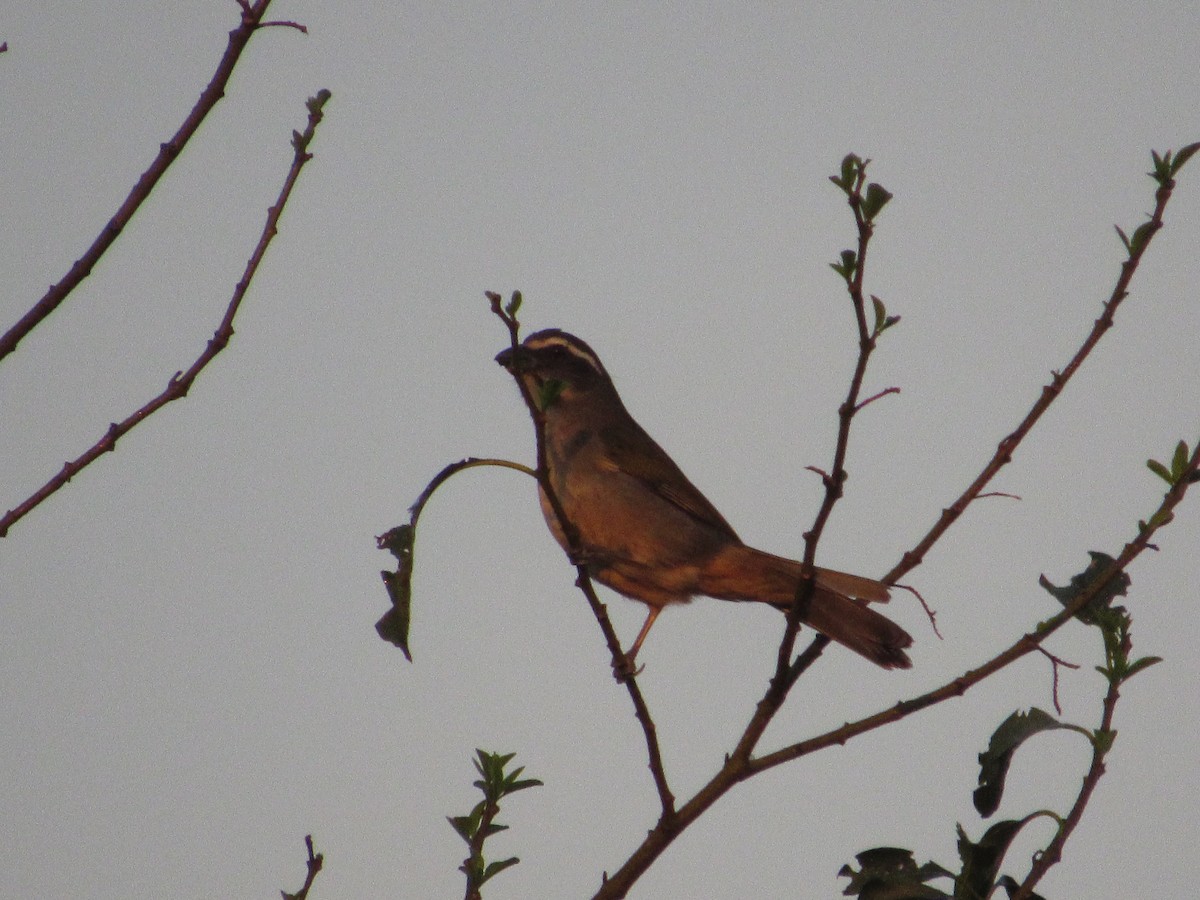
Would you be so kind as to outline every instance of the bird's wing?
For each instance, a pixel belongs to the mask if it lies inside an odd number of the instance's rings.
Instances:
[[[636,480],[648,490],[677,507],[700,522],[740,542],[735,531],[712,504],[690,481],[662,448],[640,426],[634,432],[625,427],[604,429],[599,436],[604,450],[603,459],[614,471],[618,471]]]

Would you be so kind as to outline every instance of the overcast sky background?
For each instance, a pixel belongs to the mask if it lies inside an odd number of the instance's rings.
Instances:
[[[306,832],[327,856],[313,898],[459,897],[464,846],[444,820],[474,805],[473,748],[512,751],[545,786],[512,798],[490,853],[523,860],[489,885],[488,898],[587,897],[652,826],[657,802],[626,692],[612,682],[604,642],[539,514],[531,481],[509,470],[477,470],[455,477],[428,506],[419,536],[411,665],[372,628],[388,604],[377,573],[391,561],[373,545],[445,463],[470,454],[532,460],[532,430],[511,379],[491,359],[507,340],[482,292],[524,290],[526,328],[566,327],[595,346],[633,412],[751,544],[798,555],[821,489],[805,465],[826,466],[856,345],[848,303],[827,263],[854,240],[850,214],[827,177],[850,150],[873,159],[871,175],[895,193],[872,246],[867,286],[904,319],[881,343],[864,390],[903,389],[862,413],[852,439],[847,496],[833,516],[818,561],[875,576],[890,568],[966,485],[1088,331],[1123,256],[1112,224],[1133,228],[1153,206],[1148,153],[1200,140],[1200,9],[1181,3],[723,5],[280,3],[271,11],[310,30],[271,29],[254,37],[221,104],[86,284],[0,366],[0,507],[12,507],[196,358],[218,322],[288,165],[308,95],[333,90],[309,163],[236,324],[236,336],[183,400],[158,413],[0,540],[0,897],[272,897],[301,885]],[[909,579],[938,611],[943,642],[904,595],[888,611],[916,637],[913,671],[885,673],[834,647],[802,682],[762,744],[772,750],[936,686],[996,653],[1055,609],[1036,577],[1064,583],[1096,548],[1116,553],[1163,493],[1143,462],[1198,434],[1200,162],[1192,162],[1115,328],[993,487],[1023,497],[978,502]],[[0,21],[3,328],[16,320],[82,253],[207,83],[238,15],[234,3],[12,4]],[[839,867],[865,848],[891,844],[954,867],[956,821],[977,839],[987,826],[970,807],[978,752],[1014,708],[1051,707],[1049,664],[1031,655],[966,696],[740,786],[669,850],[631,895],[646,898],[835,897]],[[1107,775],[1066,854],[1038,891],[1048,897],[1186,896],[1197,883],[1200,691],[1197,613],[1199,498],[1132,569],[1136,649],[1166,658],[1124,690]],[[686,797],[716,770],[767,683],[783,619],[772,610],[701,599],[661,617],[642,653],[642,680],[677,796]],[[1017,757],[1000,817],[1069,807],[1089,756],[1077,734],[1041,736]],[[1092,728],[1100,718],[1099,637],[1073,624],[1050,647],[1082,668],[1062,674],[1063,717]],[[1020,878],[1052,827],[1042,819],[1018,842],[1005,869]],[[623,640],[635,635],[644,608],[606,594]]]

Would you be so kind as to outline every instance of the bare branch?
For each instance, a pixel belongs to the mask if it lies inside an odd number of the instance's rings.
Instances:
[[[230,300],[220,324],[204,350],[186,371],[176,373],[162,392],[120,422],[112,423],[101,438],[80,456],[66,463],[58,473],[26,500],[0,518],[0,537],[6,536],[10,527],[69,481],[76,474],[104,453],[114,450],[117,440],[164,405],[185,396],[198,375],[227,344],[233,334],[233,321],[267,248],[277,232],[278,221],[304,164],[312,157],[306,150],[322,117],[322,106],[330,96],[328,91],[322,91],[308,101],[309,114],[306,132],[293,134],[294,158],[275,204],[269,208],[264,228]]]
[[[826,492],[812,528],[804,536],[806,548],[803,561],[807,578],[802,576],[778,651],[776,671],[737,744],[715,776],[703,788],[672,815],[663,815],[642,843],[614,875],[606,879],[592,900],[611,900],[625,897],[632,886],[677,836],[736,784],[754,774],[751,757],[759,740],[783,704],[797,680],[819,656],[830,640],[819,634],[806,649],[793,660],[792,655],[801,617],[815,590],[814,562],[817,545],[834,506],[840,497],[847,474],[844,468],[852,419],[863,404],[857,402],[869,358],[875,346],[875,335],[868,330],[862,286],[866,253],[873,231],[873,224],[864,214],[862,205],[866,163],[861,164],[856,184],[847,192],[858,230],[856,269],[847,282],[859,336],[859,354],[846,399],[838,409],[839,422],[833,465],[829,473],[812,466],[806,467],[821,475]]]
[[[1127,295],[1130,283],[1154,236],[1162,226],[1164,212],[1174,187],[1174,181],[1167,181],[1155,191],[1156,205],[1148,221],[1143,225],[1144,239],[1131,246],[1115,285],[1092,329],[1064,369],[1052,372],[1051,382],[1044,386],[1038,399],[1016,428],[1000,442],[995,453],[977,477],[951,506],[945,509],[935,524],[913,549],[904,553],[900,561],[883,580],[894,582],[922,563],[926,554],[999,471],[1012,460],[1013,454],[1033,427],[1054,401],[1114,322],[1115,313]]]
[[[196,131],[211,110],[224,95],[225,88],[243,50],[258,27],[271,0],[258,0],[254,5],[245,0],[237,0],[242,10],[241,24],[230,32],[227,47],[212,77],[183,123],[171,138],[160,146],[157,156],[141,176],[116,212],[93,242],[59,282],[51,286],[45,295],[14,325],[0,339],[0,361],[14,350],[20,341],[63,302],[70,293],[91,273],[92,269],[118,236]]]
[[[1072,663],[1047,651],[1044,647],[1039,646],[1037,650],[1051,662],[1052,672],[1052,701],[1057,715],[1062,715],[1062,708],[1059,699],[1059,666],[1076,670],[1080,668],[1080,664]]]
[[[323,864],[323,854],[314,853],[314,847],[312,835],[305,836],[305,841],[307,852],[306,868],[307,868],[305,883],[299,891],[293,894],[281,890],[282,900],[307,900],[308,894],[317,874],[321,871]]]
[[[1031,652],[1083,608],[1146,549],[1158,528],[1170,521],[1173,508],[1181,502],[1200,467],[1200,443],[1182,473],[1164,497],[1159,508],[1106,571],[1100,573],[1068,607],[1016,640],[1010,647],[978,667],[936,689],[839,728],[755,758],[752,750],[798,677],[815,662],[829,641],[820,634],[795,660],[790,659],[795,609],[791,613],[779,656],[777,672],[734,752],[727,757],[725,766],[669,819],[662,819],[616,873],[605,879],[594,900],[621,898],[677,836],[735,785],[771,768],[848,740],[964,693],[979,682]],[[1156,194],[1157,204],[1141,243],[1131,253],[1100,319],[1063,373],[1055,373],[1054,380],[1016,431],[1003,441],[994,458],[924,540],[883,579],[890,585],[921,562],[924,554],[1003,465],[1111,324],[1114,311],[1123,298],[1151,235],[1159,228],[1173,182],[1166,182]],[[848,398],[839,411],[841,422],[832,475],[817,469],[826,486],[826,496],[813,529],[806,536],[805,562],[811,566],[816,541],[846,478],[842,465],[850,420],[856,410],[857,393],[874,336],[867,332],[861,290],[862,264],[870,229],[863,233],[860,211],[852,196],[851,204],[861,228],[858,255],[845,251],[842,264],[855,263],[854,275],[848,278],[860,334],[860,355]],[[803,579],[796,599],[799,607],[812,592],[812,578]],[[1078,818],[1095,782],[1087,782],[1073,815]],[[1023,887],[1026,896],[1036,880],[1033,872]],[[1102,761],[1093,767],[1096,781],[1103,770]],[[864,179],[860,173],[855,189],[861,189]]]
[[[1080,791],[1068,815],[1061,821],[1056,835],[1042,852],[1036,855],[1030,871],[1015,893],[1011,894],[1012,900],[1028,900],[1033,889],[1051,868],[1061,860],[1062,852],[1068,839],[1079,823],[1095,788],[1105,772],[1104,762],[1108,749],[1106,743],[1097,739],[1101,735],[1110,736],[1109,745],[1115,734],[1112,727],[1116,704],[1119,699],[1120,679],[1113,679],[1104,699],[1101,726],[1092,741],[1092,761],[1083,779]]]
[[[1090,603],[1116,575],[1124,571],[1142,552],[1151,547],[1150,539],[1157,530],[1170,522],[1172,510],[1184,499],[1190,484],[1188,475],[1200,469],[1200,443],[1198,443],[1182,478],[1167,491],[1158,509],[1133,540],[1126,544],[1120,555],[1081,592],[1070,605],[1054,616],[1038,624],[1034,630],[1023,635],[1010,646],[978,667],[929,692],[901,702],[890,708],[810,739],[796,743],[750,761],[751,773],[764,770],[833,745],[842,745],[852,738],[952,698],[961,696],[986,678],[1040,647],[1045,640]]]
[[[897,584],[892,587],[908,591],[913,594],[918,600],[929,620],[932,630],[939,640],[945,640],[937,626],[937,613],[930,607],[921,593],[914,587],[910,585],[903,585]]]
[[[892,394],[899,394],[902,390],[898,387],[893,386],[882,390],[871,396],[859,402],[854,409],[856,413],[868,405],[880,399],[885,396]]]

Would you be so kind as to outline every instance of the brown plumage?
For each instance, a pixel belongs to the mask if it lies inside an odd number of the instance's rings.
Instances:
[[[564,513],[579,533],[581,561],[595,580],[649,607],[649,614],[627,657],[632,662],[662,607],[701,595],[727,600],[761,602],[786,611],[795,598],[800,583],[801,563],[750,548],[662,449],[627,412],[599,358],[583,340],[553,328],[530,335],[518,349],[501,351],[496,360],[522,378],[537,399],[553,381],[552,399],[544,411],[547,471]],[[817,567],[815,590],[801,621],[884,668],[909,668],[912,664],[904,651],[913,641],[904,630],[860,601],[887,601],[889,587],[875,580]],[[552,508],[543,494],[542,507],[548,525],[564,549],[569,548]]]

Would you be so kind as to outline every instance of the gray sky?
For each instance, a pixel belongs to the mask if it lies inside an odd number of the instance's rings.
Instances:
[[[487,897],[586,897],[652,825],[656,804],[639,731],[569,567],[543,526],[529,479],[501,469],[461,474],[429,504],[419,537],[411,666],[372,629],[387,603],[377,572],[391,561],[373,545],[445,463],[470,454],[532,460],[532,430],[511,380],[491,359],[506,339],[482,292],[524,290],[527,327],[563,326],[600,352],[631,409],[751,544],[796,555],[818,504],[819,481],[803,466],[827,466],[855,344],[847,301],[827,263],[853,240],[850,216],[826,178],[849,150],[874,159],[871,174],[894,192],[873,246],[867,287],[904,318],[877,353],[865,389],[903,388],[857,420],[847,495],[833,517],[818,561],[875,576],[889,569],[963,488],[1091,326],[1122,257],[1112,224],[1132,229],[1153,206],[1148,153],[1200,139],[1200,13],[1193,4],[834,4],[731,7],[567,4],[280,3],[273,15],[306,23],[310,35],[274,28],[254,38],[221,105],[91,278],[0,367],[0,505],[12,506],[195,359],[218,321],[286,168],[306,97],[325,86],[334,92],[305,173],[225,351],[182,400],[154,417],[0,540],[0,897],[268,897],[301,884],[304,833],[327,855],[314,897],[457,897],[464,847],[443,818],[473,806],[473,748],[513,751],[546,786],[512,798],[492,854],[522,856]],[[1054,610],[1036,576],[1062,583],[1085,566],[1089,548],[1117,552],[1162,494],[1143,462],[1195,437],[1200,163],[1192,162],[1116,328],[994,486],[1024,499],[980,501],[909,579],[939,612],[940,642],[913,601],[896,599],[888,613],[916,636],[913,671],[889,674],[833,649],[805,679],[763,742],[771,750],[940,684],[999,650]],[[0,243],[4,328],[68,270],[193,103],[237,22],[234,3],[14,4],[0,23],[0,146],[7,239]],[[650,898],[832,897],[838,868],[866,847],[895,844],[951,866],[958,821],[976,838],[985,828],[970,806],[978,752],[1009,711],[1051,704],[1048,664],[1031,656],[965,697],[742,786],[666,853],[633,895]],[[1200,512],[1190,503],[1131,572],[1137,648],[1167,661],[1128,684],[1118,711],[1119,738],[1086,819],[1040,892],[1049,897],[1180,896],[1196,883],[1200,629],[1195,612]],[[701,600],[663,615],[642,652],[644,686],[677,795],[686,796],[714,772],[766,684],[783,620],[772,610]],[[1089,754],[1076,735],[1042,736],[1017,759],[1000,817],[1069,806]],[[1092,728],[1099,718],[1098,638],[1080,625],[1056,634],[1051,649],[1083,666],[1061,679],[1064,717]],[[1007,870],[1018,876],[1051,827],[1042,820],[1015,847]],[[635,635],[644,609],[606,594],[622,638]]]

